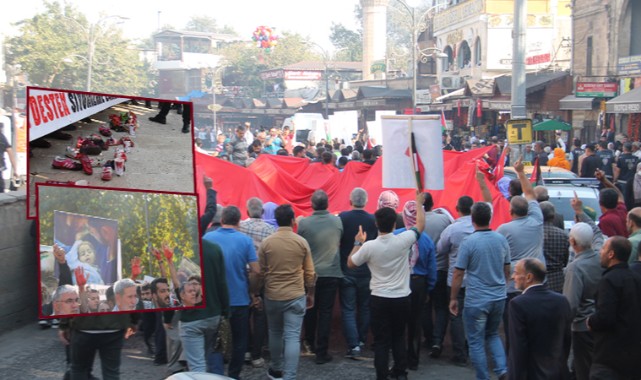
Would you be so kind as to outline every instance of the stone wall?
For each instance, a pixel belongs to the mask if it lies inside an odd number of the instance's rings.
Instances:
[[[0,277],[0,298],[2,307],[0,309],[0,334],[29,323],[36,322],[38,314],[38,283],[36,241],[36,237],[32,236],[33,220],[26,220],[26,193],[22,191],[7,193],[0,193],[0,269],[3,273]]]

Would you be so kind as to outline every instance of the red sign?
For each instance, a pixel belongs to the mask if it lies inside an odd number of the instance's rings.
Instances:
[[[613,97],[617,96],[618,87],[618,83],[606,82],[577,82],[575,96],[580,97]]]
[[[546,54],[542,54],[526,57],[526,65],[534,65],[538,64],[547,63],[551,61],[551,54],[549,53],[544,53]]]
[[[318,71],[313,71],[293,70],[289,70],[284,72],[284,79],[289,80],[320,80],[322,77],[322,72]]]

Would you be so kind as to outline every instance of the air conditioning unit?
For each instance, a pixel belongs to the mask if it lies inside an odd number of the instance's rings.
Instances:
[[[454,90],[462,88],[465,84],[465,79],[459,76],[442,76],[440,80],[440,87],[443,89]]]

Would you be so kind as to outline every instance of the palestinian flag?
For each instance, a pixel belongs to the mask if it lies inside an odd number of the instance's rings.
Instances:
[[[441,116],[440,120],[442,129],[442,132],[445,132],[447,126],[445,117],[443,108],[441,111]]]

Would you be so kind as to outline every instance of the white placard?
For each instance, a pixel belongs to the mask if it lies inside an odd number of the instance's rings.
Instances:
[[[444,184],[442,142],[442,132],[439,115],[398,115],[396,116],[382,116],[383,145],[384,149],[383,164],[383,188],[416,188],[416,181],[411,158],[409,154],[410,138],[410,121],[412,124],[412,131],[415,137],[416,149],[425,170],[422,177],[423,189],[436,190],[443,190]]]

